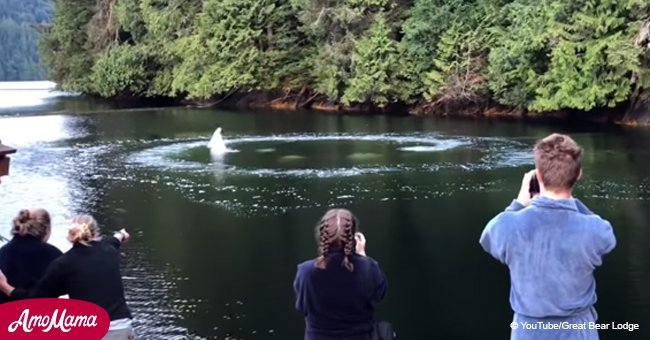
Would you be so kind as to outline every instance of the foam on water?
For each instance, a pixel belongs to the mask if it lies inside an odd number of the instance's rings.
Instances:
[[[286,161],[288,162],[301,160],[306,158],[305,156],[299,155],[287,155],[279,158],[279,161]]]
[[[458,147],[471,145],[470,140],[463,137],[443,137],[435,135],[416,135],[382,134],[365,135],[357,134],[290,134],[286,135],[229,137],[228,145],[233,146],[251,143],[293,143],[335,141],[358,141],[390,143],[397,145],[403,145],[420,144],[416,146],[410,146],[402,148],[427,148],[428,152],[450,150]],[[173,142],[169,144],[157,146],[137,152],[129,157],[128,161],[142,166],[172,170],[199,171],[212,171],[211,167],[204,163],[173,158],[173,156],[189,150],[205,147],[205,142],[201,140],[161,140],[161,142]],[[266,176],[278,177],[282,176],[301,177],[344,177],[367,174],[409,170],[402,166],[376,166],[345,168],[313,169],[269,169],[265,168],[253,169],[239,168],[233,165],[224,169],[230,174],[237,175]],[[380,154],[368,153],[354,153],[346,156],[351,159],[358,160],[380,156]],[[300,155],[286,155],[280,157],[278,161],[297,161],[307,157]],[[255,152],[266,153],[275,152],[276,148],[258,148]],[[228,163],[228,153],[212,161]]]
[[[218,206],[241,216],[255,216],[284,213],[291,210],[327,206],[352,204],[356,201],[392,201],[398,199],[429,199],[466,191],[500,190],[499,182],[451,182],[404,185],[397,183],[391,185],[384,182],[393,178],[382,175],[398,173],[427,174],[445,170],[469,172],[534,164],[527,144],[508,139],[467,137],[461,136],[378,134],[371,135],[349,134],[288,134],[290,135],[229,137],[229,145],[242,149],[246,143],[299,143],[327,141],[362,141],[393,144],[396,150],[406,152],[442,152],[459,148],[470,150],[477,155],[473,160],[464,162],[444,161],[427,162],[426,157],[419,163],[403,163],[398,156],[394,164],[346,166],[336,166],[321,168],[250,167],[238,165],[234,159],[227,156],[217,163],[209,163],[176,159],[179,154],[198,148],[205,148],[204,139],[170,139],[146,141],[146,145],[156,145],[131,154],[126,160],[136,169],[154,169],[157,175],[149,180],[177,189],[193,201]],[[299,192],[295,186],[287,187],[275,178],[299,178],[312,181],[327,180],[332,189],[330,197],[327,201],[312,198],[309,192]],[[352,153],[344,157],[356,161],[374,157],[373,153]],[[262,181],[251,187],[236,179],[246,177],[259,177]],[[349,180],[339,183],[336,178],[362,177],[360,184],[350,186]],[[166,174],[170,171],[187,173],[182,179],[170,180]],[[250,152],[277,152],[276,146],[266,148],[252,148]],[[282,157],[297,161],[301,160],[290,155]],[[367,182],[379,181],[374,185]],[[142,140],[137,145],[142,147]]]
[[[232,175],[266,177],[274,177],[278,178],[283,177],[299,177],[304,178],[308,177],[321,178],[347,177],[383,173],[400,171],[404,170],[397,167],[352,167],[348,168],[309,169],[271,169],[267,168],[255,169],[243,169],[233,168],[230,172]]]
[[[374,158],[381,157],[381,154],[377,153],[367,153],[369,152],[364,153],[360,152],[356,152],[347,156],[347,158],[354,160],[365,160]]]
[[[203,169],[207,166],[202,163],[174,159],[169,156],[174,155],[195,148],[206,148],[203,141],[188,142],[186,141],[180,141],[180,143],[158,146],[136,153],[129,158],[129,161],[141,165],[158,168],[180,170],[178,169],[191,170],[198,170]]]
[[[65,238],[67,218],[79,212],[96,211],[115,216],[118,212],[106,208],[121,207],[130,209],[124,197],[140,190],[148,192],[137,199],[165,200],[171,192],[194,204],[203,204],[244,218],[277,215],[309,209],[324,211],[326,207],[372,204],[379,209],[394,209],[398,204],[407,209],[421,202],[434,204],[456,195],[491,192],[512,193],[517,178],[500,178],[501,174],[519,172],[511,171],[480,173],[492,169],[532,166],[531,139],[481,138],[427,134],[406,135],[392,134],[312,134],[233,137],[231,147],[241,150],[239,154],[227,154],[220,160],[211,159],[204,139],[190,133],[191,138],[125,138],[123,134],[95,136],[84,124],[73,124],[57,116],[35,119],[0,119],[0,137],[20,150],[12,160],[12,176],[4,178],[0,190],[3,221],[9,221],[20,208],[42,206],[54,214],[52,242],[60,247],[69,246]],[[285,338],[281,328],[259,327],[251,316],[245,323],[244,302],[248,307],[260,302],[253,296],[234,294],[221,301],[218,295],[196,298],[187,288],[201,286],[193,282],[196,278],[167,262],[171,253],[155,239],[160,230],[151,228],[151,235],[136,225],[127,226],[135,237],[126,250],[127,257],[123,269],[125,289],[139,339],[199,339],[191,330],[196,324],[191,318],[206,312],[210,313],[214,338],[223,339]],[[650,202],[650,177],[645,173],[626,172],[621,176],[588,176],[579,184],[580,196],[603,202],[615,200],[628,202],[632,210],[639,201]],[[305,160],[277,167],[261,162],[266,159],[273,164],[285,154],[284,143],[314,143],[298,147],[309,160],[320,155],[303,146],[324,150],[319,141],[359,140],[378,143],[354,148],[333,148],[349,152],[337,156],[335,165],[320,162],[322,169]],[[363,159],[375,157],[362,151],[377,152],[383,162],[390,158],[390,164],[364,164]],[[0,234],[9,236],[9,224],[0,225]],[[182,160],[188,153],[200,161]],[[253,158],[255,166],[243,166]],[[176,261],[181,269],[185,260]],[[170,207],[165,201],[159,207]],[[450,152],[443,156],[435,152]],[[297,168],[306,164],[312,168]]]
[[[284,135],[260,136],[247,136],[236,138],[228,138],[228,144],[233,145],[246,143],[273,142],[307,142],[330,141],[357,141],[380,142],[399,144],[424,144],[428,146],[436,146],[438,151],[442,151],[469,144],[469,140],[462,137],[452,138],[444,138],[438,135],[411,134],[407,135],[399,134],[288,134]]]

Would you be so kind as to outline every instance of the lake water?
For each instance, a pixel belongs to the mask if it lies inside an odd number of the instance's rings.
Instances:
[[[73,97],[59,97],[29,109],[31,116],[12,116],[22,110],[6,108],[0,120],[0,140],[19,149],[12,159],[11,175],[0,184],[0,234],[8,237],[10,221],[21,207],[45,207],[55,216],[52,243],[67,250],[65,219],[83,211],[95,215],[108,233],[126,226],[134,238],[124,249],[124,278],[128,301],[143,339],[302,339],[303,319],[293,308],[292,282],[297,263],[316,256],[313,226],[328,207],[345,206],[357,214],[368,240],[368,254],[378,260],[389,278],[389,292],[377,315],[392,322],[402,339],[507,339],[512,315],[508,302],[509,281],[507,269],[482,251],[477,241],[486,222],[514,199],[523,173],[532,167],[531,149],[536,140],[554,131],[570,133],[585,149],[584,177],[575,195],[614,225],[619,244],[597,272],[599,322],[639,323],[640,331],[601,331],[601,339],[649,339],[650,329],[650,131],[539,125],[509,122],[433,120],[413,117],[345,116],[310,113],[234,112],[205,109],[177,108],[91,113],[95,102]],[[212,157],[205,146],[217,125],[223,127],[225,140],[234,151],[221,158]],[[52,107],[67,108],[62,114],[32,115],[52,111]]]

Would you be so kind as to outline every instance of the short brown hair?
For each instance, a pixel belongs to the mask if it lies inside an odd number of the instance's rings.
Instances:
[[[563,189],[571,189],[579,178],[581,169],[582,149],[570,136],[554,133],[539,141],[534,148],[534,155],[536,168],[540,173],[544,187],[552,190]]]

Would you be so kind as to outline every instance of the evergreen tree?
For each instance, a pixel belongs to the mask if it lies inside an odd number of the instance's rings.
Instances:
[[[412,97],[419,97],[428,92],[427,79],[434,67],[434,59],[437,55],[440,38],[447,28],[455,22],[460,22],[462,17],[468,12],[472,5],[473,0],[415,0],[408,17],[403,25],[404,36],[402,41],[403,57],[408,66],[405,68],[408,81],[407,85]]]
[[[446,28],[439,37],[436,50],[436,56],[433,60],[432,70],[428,72],[425,81],[426,89],[423,97],[430,101],[452,103],[456,105],[469,105],[486,100],[486,70],[487,54],[493,41],[493,33],[491,28],[495,26],[499,18],[501,7],[497,1],[491,0],[479,0],[464,9],[465,16],[459,17]]]
[[[18,23],[28,23],[43,24],[47,23],[51,20],[52,12],[52,5],[50,0],[3,0],[2,5],[0,8],[0,19],[10,19]]]
[[[0,19],[0,81],[35,80],[42,79],[43,73],[39,65],[39,61],[36,44],[38,37],[38,33],[29,25],[24,23],[19,24],[11,19]]]
[[[580,109],[585,110],[620,104],[650,82],[648,60],[649,24],[641,25],[648,11],[648,3],[642,0],[580,0],[569,2],[556,0],[222,0],[56,0],[53,26],[45,31],[41,51],[55,81],[64,89],[110,96],[126,95],[169,96],[209,99],[237,91],[265,90],[316,94],[332,102],[353,105],[370,103],[380,106],[399,101],[424,105],[473,105],[493,100],[501,104],[534,110]],[[0,8],[0,47],[11,46],[0,50],[2,78],[32,77],[37,60],[27,46],[36,38],[29,25],[15,21],[30,16],[16,9],[20,0],[6,0],[11,6]],[[34,10],[31,23],[38,23],[48,12]],[[26,4],[41,3],[46,0],[25,0]]]
[[[40,64],[37,43],[40,38],[39,27],[46,24],[51,19],[52,9],[49,0],[3,0],[0,10],[0,81],[36,80],[43,79],[46,74]]]
[[[52,27],[44,35],[40,47],[41,55],[48,66],[50,71],[50,79],[56,82],[62,89],[70,91],[92,92],[92,84],[90,78],[90,71],[94,62],[93,57],[88,47],[87,25],[94,14],[96,0],[56,0]]]
[[[146,44],[146,39],[145,38],[147,31],[140,4],[142,0],[119,0],[115,7],[115,14],[117,22],[120,31],[123,35],[123,41],[127,43],[136,44]]]
[[[640,65],[642,50],[633,43],[639,27],[638,17],[642,12],[643,2],[635,0],[584,0],[568,3],[551,0],[538,1],[519,1],[507,7],[506,22],[497,35],[489,57],[489,85],[496,100],[503,104],[528,108],[534,110],[555,110],[565,108],[588,110],[596,107],[613,106],[629,98],[633,87],[632,80],[635,74],[644,72]]]
[[[549,19],[546,14],[545,5],[539,2],[532,1],[519,1],[505,7],[503,12],[505,19],[503,25],[495,29],[496,33],[493,45],[489,53],[487,70],[489,87],[496,101],[505,105],[527,108],[535,98],[535,93],[540,77],[547,68],[547,63],[549,50],[548,46],[550,39],[548,32],[548,23]]]
[[[141,46],[147,61],[147,69],[152,75],[147,91],[148,96],[173,96],[181,94],[173,90],[174,76],[174,70],[183,60],[181,56],[183,49],[183,39],[191,35],[193,31],[201,9],[202,0],[138,0],[140,4],[140,13],[133,11],[132,21],[124,20],[131,25],[129,33],[136,38],[143,32],[147,32],[141,41],[135,41]],[[145,25],[140,27],[140,19]]]
[[[551,18],[549,30],[552,51],[550,56],[549,69],[540,80],[539,86],[536,90],[536,100],[530,105],[531,109],[539,111],[572,108],[584,110],[607,106],[612,107],[628,99],[632,90],[632,75],[640,72],[640,62],[643,51],[632,43],[638,31],[640,14],[645,2],[638,0],[582,0],[569,3],[560,2],[551,7]]]
[[[184,41],[181,46],[183,61],[175,71],[174,90],[181,92],[186,92],[193,98],[207,98],[235,90],[274,89],[279,87],[283,78],[290,75],[284,71],[301,56],[296,47],[296,28],[291,22],[292,8],[283,1],[271,0],[206,0],[195,32]]]
[[[97,60],[92,69],[92,75],[91,79],[93,86],[93,92],[105,97],[111,97],[121,95],[141,94],[145,92],[145,88],[148,84],[148,76],[143,62],[143,55],[139,48],[129,45],[121,45],[111,49]]]
[[[355,51],[355,43],[370,26],[374,21],[374,15],[380,11],[389,12],[394,5],[391,1],[385,0],[292,0],[293,5],[298,9],[298,17],[303,25],[303,30],[307,35],[313,47],[308,62],[314,90],[334,100],[339,101],[351,76],[352,57]]]
[[[351,74],[342,102],[346,104],[357,103],[374,103],[380,107],[406,97],[399,77],[402,69],[397,42],[392,38],[393,34],[387,24],[384,16],[381,12],[375,17],[376,21],[366,34],[356,44],[355,52],[352,58],[352,67]]]

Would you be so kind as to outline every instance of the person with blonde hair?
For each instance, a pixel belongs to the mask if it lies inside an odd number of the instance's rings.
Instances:
[[[8,281],[11,285],[30,289],[34,287],[45,272],[47,267],[63,253],[59,249],[47,243],[51,233],[51,219],[49,213],[43,209],[37,209],[29,210],[25,209],[20,211],[13,221],[11,232],[13,236],[11,240],[0,249],[0,269],[6,276]],[[8,296],[0,293],[0,304],[11,300]]]
[[[73,244],[72,249],[58,258],[50,265],[42,278],[33,289],[29,290],[9,284],[4,276],[0,272],[0,290],[13,299],[37,298],[42,297],[57,297],[68,294],[70,298],[91,302],[103,308],[108,314],[111,322],[108,333],[103,339],[118,340],[129,340],[135,337],[131,322],[132,316],[126,303],[120,269],[120,256],[119,249],[122,243],[129,239],[129,235],[123,228],[112,237],[102,237],[96,220],[91,215],[79,215],[72,219],[67,239]]]
[[[344,209],[328,210],[316,226],[316,234],[318,245],[319,257],[299,264],[294,282],[296,297],[296,308],[305,316],[305,340],[370,340],[374,325],[374,310],[376,305],[384,299],[387,289],[386,277],[375,260],[367,256],[365,251],[366,239],[358,230],[358,219],[349,211]]]

